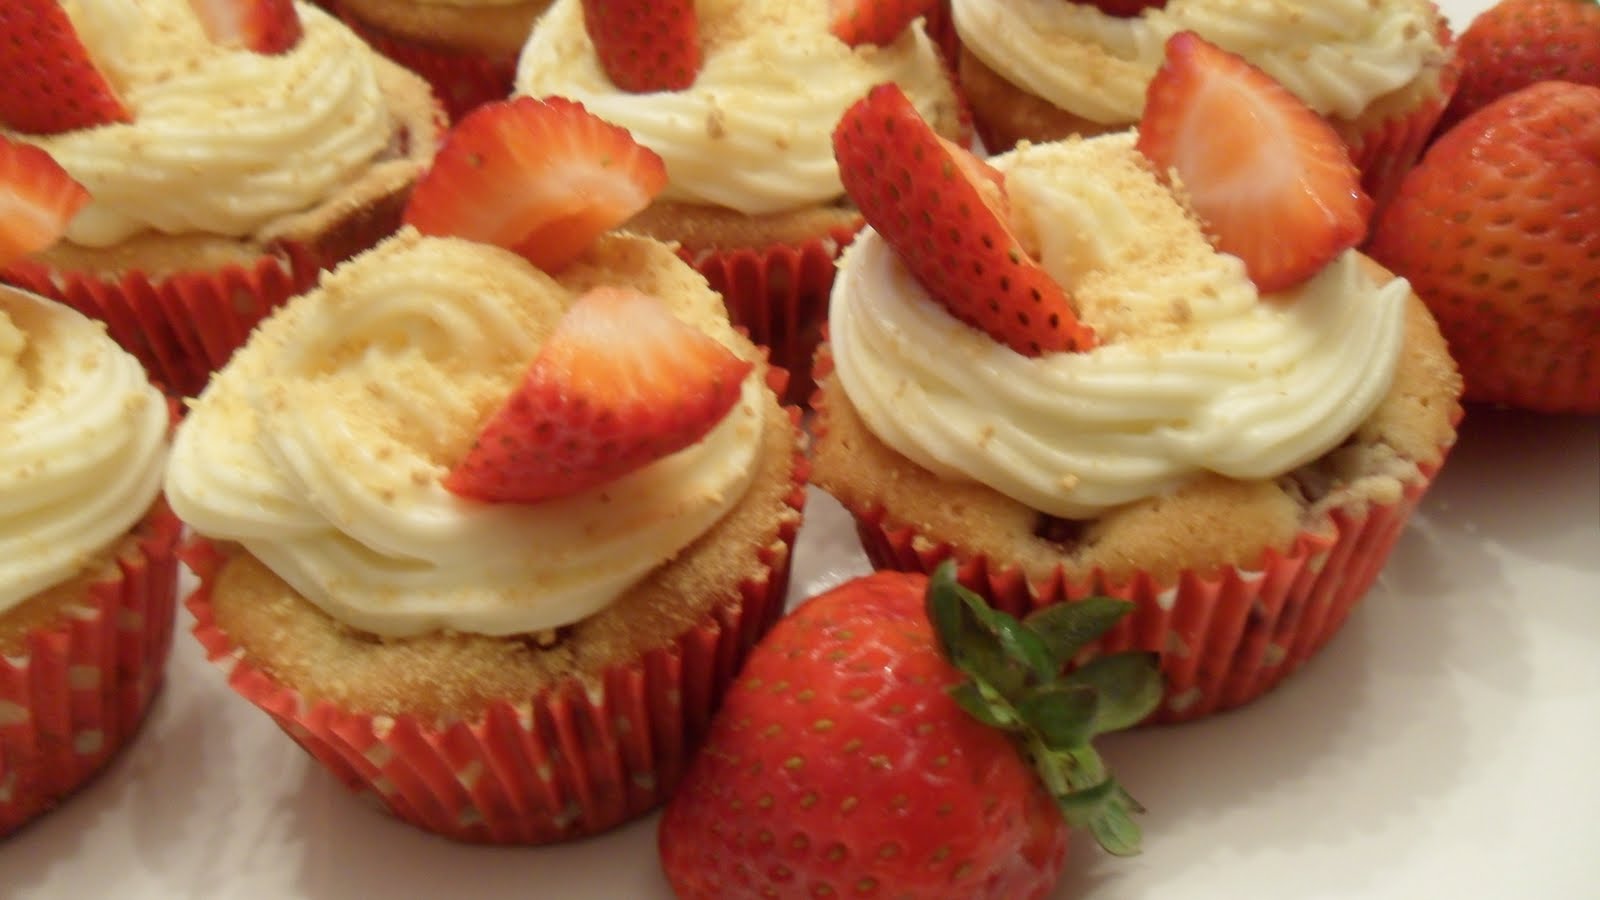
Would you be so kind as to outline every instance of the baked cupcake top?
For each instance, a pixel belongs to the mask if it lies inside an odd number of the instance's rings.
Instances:
[[[42,147],[90,191],[94,201],[72,221],[66,240],[88,248],[110,246],[142,232],[199,233],[239,237],[253,234],[279,217],[305,210],[333,196],[388,149],[396,128],[381,91],[376,54],[338,21],[314,6],[295,4],[303,31],[296,44],[281,53],[260,53],[210,40],[188,0],[66,0],[63,5],[90,59],[128,113],[128,120],[51,134],[7,134]]]
[[[842,258],[829,316],[836,373],[852,404],[878,438],[920,466],[946,477],[979,481],[1043,513],[1085,519],[1105,509],[1170,490],[1203,470],[1246,480],[1280,475],[1336,447],[1368,416],[1389,388],[1402,342],[1409,286],[1400,279],[1378,285],[1350,250],[1298,287],[1263,297],[1237,257],[1216,251],[1193,213],[1136,152],[1132,132],[1024,147],[989,161],[1003,173],[1017,229],[1034,235],[1043,269],[1071,290],[1078,314],[1099,337],[1099,346],[1085,352],[1022,356],[958,320],[931,299],[876,231],[864,231]]]
[[[1429,0],[1173,0],[1129,19],[1108,15],[1092,4],[1049,0],[952,0],[952,18],[964,47],[1007,81],[1079,117],[1104,124],[1134,123],[1140,116],[1147,84],[1161,63],[1165,42],[1177,32],[1189,30],[1247,59],[1277,79],[1320,115],[1353,119],[1377,99],[1412,82],[1424,69],[1442,63],[1446,52],[1439,42],[1440,14]]]
[[[103,326],[64,306],[14,289],[0,287],[0,612],[7,611],[29,597],[78,574],[95,555],[110,546],[146,515],[160,490],[169,417],[166,399],[147,380],[142,366],[108,337]]]
[[[732,410],[699,442],[607,483],[563,497],[532,503],[491,503],[465,499],[444,487],[444,479],[469,450],[485,421],[509,395],[564,312],[588,289],[605,285],[633,288],[662,300],[674,316],[739,353],[751,352],[729,326],[717,295],[664,245],[638,237],[611,235],[553,277],[499,247],[451,238],[424,237],[409,229],[328,274],[317,289],[294,299],[265,323],[203,393],[178,431],[166,487],[176,513],[204,536],[237,541],[307,599],[347,626],[390,637],[444,629],[495,635],[539,632],[590,615],[695,539],[738,502],[753,479],[763,430],[760,374],[750,373]]]
[[[586,32],[581,0],[558,0],[538,22],[522,54],[515,83],[516,93],[539,97],[556,95],[578,100],[597,116],[622,126],[664,159],[670,180],[662,199],[724,207],[751,215],[780,212],[837,201],[844,193],[827,136],[846,108],[879,82],[898,82],[929,121],[955,121],[957,102],[940,58],[918,21],[885,46],[849,46],[829,31],[829,5],[808,0],[701,0],[696,4],[704,65],[687,90],[631,93],[618,88],[607,75]]]

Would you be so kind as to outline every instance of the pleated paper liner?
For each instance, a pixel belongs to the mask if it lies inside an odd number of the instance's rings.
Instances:
[[[95,775],[135,735],[162,682],[173,636],[178,569],[175,551],[181,525],[161,500],[138,527],[135,550],[117,559],[118,574],[88,586],[81,600],[70,607],[65,617],[29,635],[20,656],[0,656],[0,838],[53,807]]]
[[[722,295],[732,324],[745,330],[752,341],[769,350],[773,364],[790,372],[789,390],[778,395],[784,403],[804,404],[815,389],[811,374],[813,356],[820,342],[835,272],[835,260],[860,229],[856,227],[835,227],[826,235],[800,243],[717,251],[679,247],[679,256],[703,275],[713,290]]]
[[[57,271],[35,260],[23,260],[4,270],[3,281],[59,301],[92,318],[106,322],[110,336],[143,364],[154,382],[176,396],[194,396],[245,341],[256,324],[291,297],[312,287],[325,260],[307,245],[283,242],[248,266],[234,264],[212,271],[187,271],[156,278],[138,269],[103,278],[90,273]]]
[[[353,791],[373,797],[398,819],[460,841],[503,844],[546,844],[599,833],[637,817],[663,802],[681,777],[726,688],[751,649],[783,613],[797,523],[790,522],[760,555],[761,575],[744,580],[738,593],[693,627],[636,660],[607,668],[594,685],[575,677],[535,696],[500,700],[472,719],[440,724],[413,716],[373,716],[309,700],[256,665],[215,621],[210,594],[225,556],[217,546],[201,538],[190,541],[183,556],[201,581],[186,603],[197,619],[194,631],[209,657],[224,670],[233,689],[269,714],[288,735]],[[788,506],[798,512],[803,508],[807,463],[797,454]],[[798,429],[798,411],[789,409]]]
[[[1420,157],[1459,83],[1461,62],[1453,55],[1439,74],[1437,92],[1410,110],[1391,116],[1359,135],[1343,134],[1353,162],[1361,172],[1363,189],[1374,201],[1373,222],[1380,215],[1399,187],[1401,182]],[[1453,47],[1454,39],[1448,27],[1441,23],[1440,42],[1447,47]]]
[[[494,60],[481,55],[446,48],[398,35],[359,19],[332,1],[321,4],[335,13],[348,27],[379,52],[428,81],[452,122],[484,103],[506,99],[511,94],[516,66],[515,60]]]

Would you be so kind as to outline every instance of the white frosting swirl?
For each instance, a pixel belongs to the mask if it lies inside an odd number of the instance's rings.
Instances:
[[[340,23],[316,7],[296,3],[305,33],[299,43],[286,53],[271,56],[211,44],[186,0],[69,0],[66,6],[87,49],[132,115],[132,121],[52,135],[13,135],[46,149],[94,198],[71,222],[66,239],[81,246],[106,247],[143,231],[247,236],[284,215],[307,210],[336,193],[386,148],[394,128],[377,80],[374,52]]]
[[[1203,469],[1242,479],[1271,479],[1337,447],[1372,411],[1389,388],[1400,352],[1409,286],[1400,279],[1376,286],[1352,250],[1294,290],[1261,298],[1246,277],[1240,259],[1212,251],[1199,226],[1136,156],[1131,132],[1090,140],[1026,147],[994,161],[1004,170],[1019,232],[1037,234],[1043,266],[1064,285],[1104,343],[1090,352],[1025,357],[954,319],[925,293],[875,231],[865,230],[844,256],[830,305],[831,342],[841,385],[871,431],[902,455],[943,477],[977,480],[1041,512],[1068,518],[1089,518],[1108,508],[1168,491]]]
[[[538,22],[520,57],[515,92],[535,96],[562,95],[582,102],[592,113],[623,127],[663,158],[670,178],[664,199],[726,207],[749,215],[779,212],[836,201],[844,192],[832,151],[831,132],[848,107],[875,85],[891,81],[900,84],[921,113],[931,121],[953,108],[954,96],[936,50],[919,24],[888,46],[850,48],[828,33],[828,4],[795,0],[718,0],[696,4],[703,38],[704,66],[693,85],[685,91],[633,94],[616,89],[601,67],[584,29],[580,0],[558,0]]]
[[[0,612],[5,612],[31,596],[77,575],[94,556],[110,547],[148,512],[160,489],[169,419],[165,398],[149,382],[140,364],[106,336],[103,326],[61,305],[12,289],[0,288]]]
[[[1136,18],[1109,17],[1091,5],[1050,0],[953,0],[952,17],[964,46],[1006,80],[1068,112],[1102,124],[1132,123],[1140,117],[1146,86],[1161,63],[1165,41],[1176,32],[1188,29],[1260,66],[1320,114],[1354,119],[1374,100],[1408,84],[1445,53],[1437,38],[1439,15],[1428,0],[1398,0],[1376,3],[1365,0],[1170,0],[1163,9],[1149,9]]]
[[[269,319],[205,390],[178,431],[166,487],[175,512],[202,535],[238,541],[303,596],[351,627],[393,637],[443,629],[497,635],[534,632],[576,621],[602,608],[637,580],[688,545],[737,503],[753,479],[762,430],[762,384],[753,373],[733,411],[701,442],[614,481],[568,497],[535,504],[491,504],[462,499],[443,488],[441,479],[466,452],[480,425],[521,379],[542,340],[584,286],[605,282],[607,273],[584,261],[570,267],[556,280],[504,250],[452,239],[423,238],[408,230],[341,267]],[[678,316],[730,344],[734,337],[714,293],[663,298]],[[681,265],[667,248],[657,245],[659,265]]]

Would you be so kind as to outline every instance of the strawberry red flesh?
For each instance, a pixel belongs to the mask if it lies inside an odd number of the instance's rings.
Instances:
[[[16,131],[33,134],[52,134],[131,120],[131,116],[89,56],[64,8],[55,0],[3,0],[0,5],[0,107],[0,122]]]
[[[259,54],[274,55],[286,52],[298,44],[303,32],[302,25],[292,0],[190,0],[190,4],[209,39],[220,46],[248,49]]]
[[[917,17],[928,15],[936,5],[936,0],[830,0],[831,32],[847,45],[885,45],[893,42]]]
[[[446,476],[445,487],[461,496],[488,501],[532,503],[573,494],[614,480],[699,441],[726,416],[740,397],[742,382],[753,366],[707,335],[675,318],[658,299],[630,289],[600,286],[577,300],[547,339],[518,388],[486,423],[469,454]]]
[[[74,215],[90,198],[88,191],[70,177],[45,151],[31,145],[10,141],[0,136],[0,270],[19,259],[47,248],[59,240]]]
[[[1089,4],[1098,8],[1109,15],[1126,18],[1137,17],[1146,9],[1166,7],[1166,0],[1089,0]]]
[[[994,169],[933,131],[897,85],[884,83],[850,108],[834,131],[833,144],[844,186],[866,219],[896,253],[924,289],[953,315],[1024,355],[1087,350],[1096,345],[1093,331],[1079,321],[1064,290],[1023,249],[1007,223],[1002,177]]]
[[[635,93],[681,90],[693,85],[702,65],[702,57],[697,18],[692,0],[583,0],[584,24],[603,69],[618,88]]]
[[[547,271],[556,271],[583,253],[599,235],[621,224],[646,207],[667,183],[666,167],[655,153],[637,144],[626,130],[597,118],[575,102],[555,97],[542,101],[525,97],[478,107],[448,134],[429,172],[415,186],[404,219],[426,234],[466,238],[511,249]]]
[[[1253,282],[1262,293],[1288,289],[1309,279],[1343,251],[1363,241],[1373,205],[1361,189],[1359,172],[1349,159],[1346,145],[1326,122],[1262,70],[1186,31],[1169,39],[1165,62],[1149,86],[1137,145],[1163,178],[1177,177],[1194,210],[1209,229],[1218,250],[1241,257]]]

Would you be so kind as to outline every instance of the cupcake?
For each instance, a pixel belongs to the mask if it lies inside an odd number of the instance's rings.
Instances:
[[[101,325],[58,303],[0,285],[0,513],[0,838],[48,810],[96,774],[134,736],[162,680],[173,631],[179,525],[160,496],[170,414],[165,397],[151,385],[138,362],[111,342]],[[86,197],[41,151],[0,141],[0,258],[0,264],[49,244]]]
[[[939,55],[917,20],[893,23],[869,34],[830,21],[828,4],[758,0],[643,5],[660,18],[637,30],[588,20],[580,0],[558,0],[536,26],[520,59],[515,87],[519,95],[567,97],[581,102],[599,117],[623,126],[665,160],[670,182],[658,201],[628,224],[631,230],[674,244],[725,298],[732,320],[773,353],[774,363],[794,371],[796,390],[803,396],[837,254],[861,226],[861,218],[845,196],[827,142],[827,134],[844,110],[876,83],[898,82],[939,132],[955,138],[964,133],[963,114]]]
[[[167,486],[175,509],[198,535],[187,551],[201,584],[189,600],[198,637],[234,686],[343,781],[409,823],[462,841],[550,843],[602,831],[649,810],[673,787],[744,653],[781,613],[805,483],[795,414],[777,403],[782,378],[728,322],[719,297],[667,246],[637,235],[606,233],[539,267],[500,246],[403,229],[270,317],[199,398],[177,433]],[[553,135],[574,122],[576,106],[525,101],[483,107],[462,123],[415,194],[411,216],[432,227],[444,217],[432,199],[461,196],[458,177],[475,170],[505,198],[533,195],[507,179],[506,135],[540,158],[581,138]],[[583,173],[559,164],[569,195],[542,201],[562,220],[601,191],[585,176],[610,177],[634,164],[615,146]]]
[[[1090,135],[1125,129],[1139,121],[1146,85],[1160,64],[1165,41],[1178,31],[1193,31],[1261,67],[1329,121],[1346,142],[1363,176],[1363,186],[1381,206],[1416,158],[1454,89],[1458,75],[1448,26],[1431,0],[1373,3],[1362,0],[1169,0],[1165,3],[1065,2],[1058,0],[951,0],[951,14],[960,45],[957,68],[979,132],[992,152],[1008,149],[1020,140],[1053,140],[1073,134]]]
[[[44,2],[29,0],[8,13],[20,34],[17,52],[0,61],[0,75],[12,89],[0,104],[0,133],[43,148],[88,189],[94,200],[72,221],[64,241],[42,254],[0,271],[0,279],[57,299],[107,323],[112,337],[140,359],[163,387],[183,395],[195,394],[269,309],[315,282],[315,272],[373,244],[396,228],[406,194],[437,146],[441,115],[424,82],[374,53],[332,16],[306,5],[276,7],[287,17],[237,28],[199,18],[186,0]]]
[[[922,207],[899,205],[884,185],[927,181],[939,155],[905,111],[867,101],[846,117],[836,136],[847,184],[872,223],[841,260],[815,402],[814,480],[852,512],[869,556],[877,567],[926,571],[954,557],[963,582],[1013,614],[1098,593],[1131,600],[1137,607],[1098,647],[1099,652],[1138,649],[1160,654],[1167,691],[1155,720],[1188,720],[1247,702],[1273,687],[1330,639],[1369,586],[1454,440],[1461,381],[1435,325],[1408,285],[1349,248],[1366,232],[1355,172],[1331,128],[1243,60],[1182,35],[1157,80],[1140,131],[1020,147],[985,166],[974,159],[943,165],[971,180],[948,178]],[[1230,175],[1272,183],[1235,211],[1212,189]],[[1217,144],[1259,147],[1255,157],[1237,160]],[[908,243],[905,223],[932,222]],[[924,236],[936,245],[926,257],[915,252]]]
[[[486,102],[504,99],[510,92],[519,53],[535,20],[550,6],[549,0],[319,0],[321,6],[333,11],[378,51],[428,80],[453,120]]]

